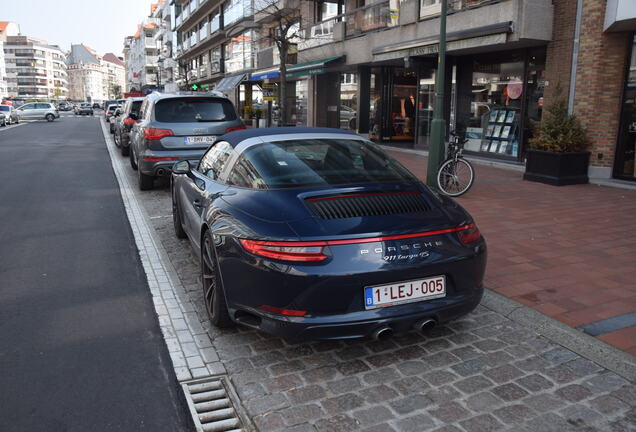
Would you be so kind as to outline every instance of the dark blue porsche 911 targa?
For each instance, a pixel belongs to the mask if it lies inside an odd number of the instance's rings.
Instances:
[[[366,138],[338,129],[292,127],[235,131],[219,137],[199,161],[183,161],[174,165],[171,181],[174,226],[177,237],[189,238],[196,251],[200,250],[203,292],[210,319],[219,328],[239,323],[271,334],[294,339],[328,339],[366,337],[384,338],[395,332],[413,328],[423,330],[469,313],[478,305],[483,293],[483,280],[486,263],[486,244],[470,215],[453,200],[433,193],[405,168]]]

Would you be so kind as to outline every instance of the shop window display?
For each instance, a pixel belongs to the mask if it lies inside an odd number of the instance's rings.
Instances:
[[[470,151],[491,153],[513,157],[517,157],[519,153],[521,134],[521,111],[523,100],[523,88],[524,65],[523,61],[490,64],[473,61],[472,88],[470,99],[470,118],[466,120],[466,124],[457,125],[460,129],[465,126],[467,142],[465,148]]]
[[[340,128],[343,129],[356,130],[357,126],[357,112],[358,108],[357,99],[358,86],[357,79],[357,75],[353,73],[342,73],[340,76],[340,98],[341,104],[339,108],[339,114]]]

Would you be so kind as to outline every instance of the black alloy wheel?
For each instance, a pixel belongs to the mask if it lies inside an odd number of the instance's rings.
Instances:
[[[138,176],[138,185],[140,190],[142,191],[151,190],[154,186],[154,176],[144,174],[141,170],[142,169],[137,168]]]
[[[174,187],[172,187],[172,216],[174,229],[176,237],[180,239],[184,239],[187,238],[186,232],[184,231],[182,222],[180,209],[178,204],[176,195],[175,194]]]
[[[135,157],[134,153],[134,149],[131,149],[129,153],[129,156],[130,164],[133,170],[137,170],[138,168]]]
[[[205,232],[202,244],[201,257],[201,262],[202,280],[204,299],[206,305],[206,309],[211,323],[217,327],[222,328],[229,328],[235,326],[229,315],[222,285],[220,281],[218,270],[212,235],[209,230]]]

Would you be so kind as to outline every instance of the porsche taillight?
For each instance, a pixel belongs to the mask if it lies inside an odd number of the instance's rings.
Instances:
[[[303,262],[318,262],[323,261],[329,257],[324,252],[325,245],[314,242],[288,242],[264,241],[240,239],[241,244],[245,250],[255,255],[267,258],[284,261]]]
[[[462,227],[457,232],[460,241],[465,244],[469,244],[474,242],[478,240],[481,236],[480,232],[476,224],[472,223],[466,225]]]

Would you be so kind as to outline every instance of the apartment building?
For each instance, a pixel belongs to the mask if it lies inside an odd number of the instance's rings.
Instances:
[[[159,81],[157,87],[166,92],[174,92],[178,90],[177,79],[178,71],[178,67],[177,63],[173,57],[173,51],[175,44],[175,34],[171,31],[172,26],[171,24],[172,18],[171,11],[172,9],[167,1],[163,0],[151,6],[151,16],[159,21],[159,28],[155,34],[155,38],[158,50],[158,75]]]
[[[104,69],[105,67],[105,78],[107,82],[106,86],[108,95],[107,100],[116,99],[125,91],[126,81],[126,76],[125,65],[122,58],[118,57],[113,53],[106,53],[102,58],[101,64]]]
[[[41,99],[64,100],[68,95],[68,79],[64,52],[57,46],[48,44],[46,41],[23,35],[8,35],[2,37],[5,71],[6,90],[7,98],[20,100],[31,99]]]
[[[101,57],[93,50],[89,47],[83,44],[72,44],[70,53],[67,58],[67,64],[70,87],[70,99],[80,101],[100,101],[108,98],[108,79],[106,70],[103,66]]]
[[[428,149],[433,114],[441,0],[174,0],[173,10],[177,60],[184,71],[181,86],[207,85],[225,92],[234,99],[245,117],[271,101],[270,116],[276,124],[276,101],[270,88],[280,86],[280,61],[277,48],[270,43],[274,25],[281,14],[297,19],[299,30],[286,66],[288,124],[354,129],[380,143],[421,150]],[[636,28],[636,3],[632,0],[447,0],[447,58],[445,74],[445,115],[450,128],[467,131],[466,153],[511,163],[522,162],[537,125],[541,122],[544,106],[555,100],[557,87],[563,88],[572,112],[577,113],[589,129],[592,144],[591,177],[636,179],[634,159],[636,140],[636,55],[633,41]]]
[[[17,36],[20,32],[19,27],[16,23],[5,21],[0,21],[0,101],[1,101],[8,97],[7,77],[4,52],[3,48],[3,44],[7,37],[8,36]]]
[[[132,36],[126,38],[124,42],[124,51],[126,62],[126,75],[128,90],[147,93],[161,89],[160,82],[159,57],[160,49],[157,38],[157,36],[161,28],[162,20],[158,18],[150,16],[145,19],[138,27],[136,33]]]

